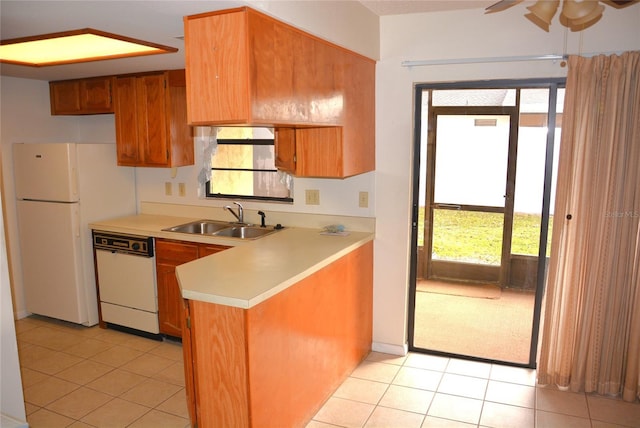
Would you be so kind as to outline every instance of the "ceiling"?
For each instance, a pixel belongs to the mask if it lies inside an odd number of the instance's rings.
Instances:
[[[91,28],[179,48],[177,53],[100,61],[86,63],[35,68],[8,64],[0,64],[0,74],[8,76],[44,80],[60,80],[93,76],[123,74],[135,72],[184,68],[183,19],[187,15],[248,5],[262,0],[217,0],[213,1],[189,0],[130,1],[108,0],[87,1],[21,0],[0,0],[0,36],[1,40],[86,28]],[[496,0],[442,0],[378,1],[362,0],[360,2],[379,16],[476,8],[484,9]]]

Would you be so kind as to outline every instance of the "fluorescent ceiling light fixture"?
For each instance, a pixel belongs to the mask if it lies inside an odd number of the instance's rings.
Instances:
[[[103,60],[166,53],[177,52],[177,48],[165,46],[92,29],[83,29],[0,41],[0,62],[37,67]]]

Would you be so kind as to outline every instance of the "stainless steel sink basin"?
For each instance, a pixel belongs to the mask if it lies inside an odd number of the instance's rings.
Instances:
[[[165,231],[189,234],[204,235],[223,237],[228,237],[242,239],[255,239],[267,235],[276,231],[275,227],[268,227],[264,228],[246,224],[243,225],[220,221],[210,220],[199,220],[192,222],[183,224],[163,229]]]
[[[272,228],[263,228],[255,226],[235,226],[224,229],[220,230],[214,234],[215,236],[226,237],[238,238],[243,239],[253,239],[261,237],[277,231]]]
[[[164,229],[162,231],[168,231],[182,233],[194,234],[207,235],[211,235],[220,230],[231,227],[229,223],[215,221],[209,220],[201,220],[193,222],[187,223]]]

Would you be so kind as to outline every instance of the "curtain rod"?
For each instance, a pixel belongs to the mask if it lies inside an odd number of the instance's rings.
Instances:
[[[567,55],[532,55],[530,56],[521,56],[499,57],[473,58],[446,59],[426,60],[404,61],[400,62],[403,67],[425,66],[432,65],[466,64],[481,63],[503,62],[526,61],[551,60],[555,61],[560,60],[567,60]]]

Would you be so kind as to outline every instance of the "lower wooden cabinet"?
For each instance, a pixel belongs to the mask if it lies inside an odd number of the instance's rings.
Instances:
[[[183,320],[182,297],[175,273],[175,269],[178,265],[225,250],[230,247],[226,246],[160,239],[156,239],[156,265],[159,323],[160,333],[175,337],[182,338],[182,324]]]
[[[372,336],[373,244],[369,242],[270,298],[248,309],[192,300],[184,300],[185,329],[182,340],[188,409],[193,427],[304,427],[335,390],[370,352]]]

